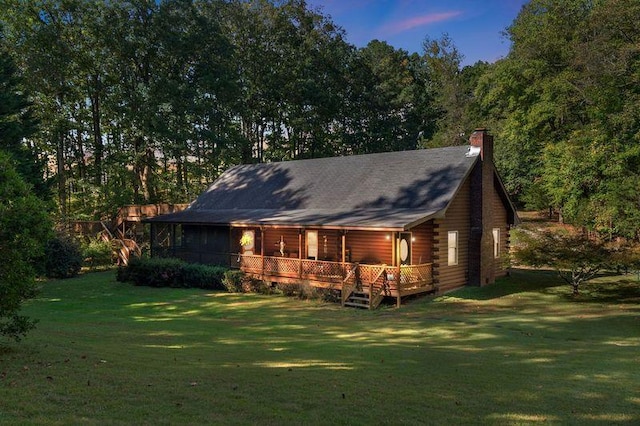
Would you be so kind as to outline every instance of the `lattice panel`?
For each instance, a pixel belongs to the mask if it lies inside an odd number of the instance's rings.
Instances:
[[[302,276],[314,276],[336,278],[340,278],[344,276],[344,269],[342,263],[322,261],[306,260],[302,260]]]
[[[423,285],[432,283],[432,264],[422,264],[420,265],[413,265],[401,266],[400,273],[400,280],[404,288],[405,287],[419,284]]]
[[[360,277],[363,284],[367,285],[376,281],[380,278],[382,271],[386,269],[386,265],[359,265],[360,273]]]
[[[259,272],[262,270],[262,260],[261,256],[253,255],[239,255],[240,263],[241,268],[246,271]]]
[[[269,257],[265,256],[265,273],[280,274],[289,275],[297,275],[299,271],[299,259],[279,257]]]

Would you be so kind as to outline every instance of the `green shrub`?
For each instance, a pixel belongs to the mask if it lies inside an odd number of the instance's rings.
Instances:
[[[226,271],[228,272],[227,268],[215,266],[196,264],[187,264],[183,266],[182,279],[185,287],[193,287],[206,289],[219,290],[226,289],[222,282]]]
[[[299,292],[299,285],[297,284],[279,283],[277,286],[278,290],[280,290],[284,296],[291,297],[296,296]]]
[[[133,282],[135,285],[157,287],[179,287],[181,282],[182,268],[187,263],[179,259],[163,258],[151,258],[149,259],[132,259],[126,267],[120,268],[118,275],[118,280]]]
[[[237,293],[244,293],[251,292],[265,294],[272,294],[272,289],[268,284],[261,280],[245,274],[244,272],[237,270],[230,270],[225,272],[223,282],[224,287],[228,292]]]
[[[47,242],[45,249],[45,256],[44,261],[45,271],[45,275],[50,278],[68,278],[76,276],[79,273],[82,266],[83,258],[80,245],[76,240],[68,236],[58,235]]]
[[[98,266],[107,266],[112,264],[113,260],[113,249],[111,243],[100,238],[98,237],[90,240],[82,245],[82,249],[84,261],[91,269],[93,269]]]
[[[320,298],[320,294],[317,287],[314,286],[307,282],[302,282],[299,286],[299,292],[298,297],[303,300],[307,300],[318,299]]]
[[[117,275],[118,281],[127,282],[132,282],[136,285],[158,287],[191,288],[216,289],[221,290],[225,288],[222,283],[226,268],[222,267],[197,264],[190,264],[182,260],[170,258],[137,258],[131,260],[128,266],[119,268]]]
[[[238,293],[244,291],[242,286],[245,275],[243,271],[237,270],[229,270],[224,273],[223,281],[222,282],[227,291],[233,293]]]

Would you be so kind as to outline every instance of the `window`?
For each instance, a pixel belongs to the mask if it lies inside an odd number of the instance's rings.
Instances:
[[[317,260],[318,258],[318,231],[307,231],[306,235],[307,247],[307,258]]]
[[[448,231],[448,265],[458,265],[458,231]]]
[[[500,228],[493,228],[493,246],[494,258],[499,258],[500,256]]]
[[[174,225],[174,233],[173,237],[174,241],[174,247],[182,247],[183,245],[183,231],[181,223],[176,225]]]

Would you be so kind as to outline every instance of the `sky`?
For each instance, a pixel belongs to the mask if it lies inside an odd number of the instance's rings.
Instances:
[[[347,33],[347,41],[358,47],[364,47],[373,39],[385,41],[396,48],[401,48],[411,53],[415,52],[422,53],[422,45],[426,36],[432,39],[439,39],[445,32],[449,35],[457,48],[464,56],[462,65],[470,65],[480,60],[492,63],[508,54],[510,43],[502,33],[513,21],[527,0],[308,0],[308,4],[313,7],[319,7],[322,13],[331,17],[332,21],[342,27]]]

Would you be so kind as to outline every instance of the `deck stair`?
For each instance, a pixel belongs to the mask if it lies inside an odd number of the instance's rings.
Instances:
[[[351,293],[344,303],[344,307],[350,307],[366,309],[371,309],[369,293],[369,290],[363,288],[361,291],[355,290]]]
[[[343,281],[341,293],[341,302],[343,307],[350,307],[372,309],[376,309],[380,304],[385,296],[389,294],[389,289],[386,270],[386,265],[381,265],[378,271],[373,274],[366,274],[361,273],[360,269],[360,265],[356,263],[354,268],[347,275]],[[365,278],[365,275],[369,277]]]
[[[106,222],[101,222],[103,229],[100,233],[100,236],[103,241],[111,243],[115,255],[119,266],[127,266],[130,260],[133,256],[140,257],[141,255],[141,249],[135,240],[127,237],[123,232],[119,230],[117,226],[109,226],[110,224]]]

